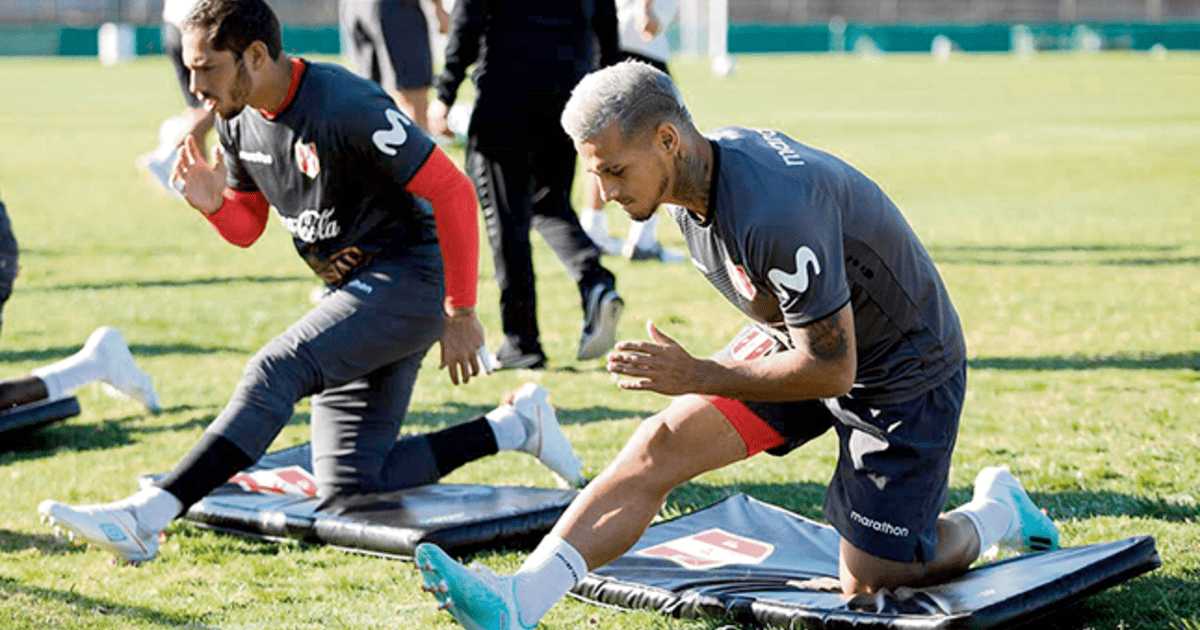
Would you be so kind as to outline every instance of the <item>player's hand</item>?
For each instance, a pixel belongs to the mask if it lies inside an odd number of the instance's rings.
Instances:
[[[449,137],[453,137],[453,133],[449,131],[447,124],[447,118],[450,107],[439,99],[435,98],[430,103],[426,111],[427,124],[431,135],[440,135]]]
[[[224,201],[223,195],[226,179],[226,169],[223,151],[218,147],[213,164],[210,166],[198,149],[193,137],[188,135],[172,168],[171,181],[181,193],[189,204],[206,215],[210,215],[218,210]]]
[[[607,372],[633,378],[633,380],[618,381],[618,386],[623,389],[651,391],[667,395],[678,395],[697,392],[703,368],[706,362],[695,358],[673,339],[658,329],[651,321],[647,321],[647,332],[653,341],[621,341],[607,357]]]
[[[447,318],[444,324],[441,340],[441,361],[440,368],[448,368],[450,380],[456,385],[467,383],[473,377],[479,375],[482,369],[478,351],[485,343],[484,330],[472,307],[447,308]]]

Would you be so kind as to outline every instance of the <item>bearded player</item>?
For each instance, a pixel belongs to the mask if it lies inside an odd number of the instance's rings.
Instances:
[[[478,255],[477,205],[471,181],[405,116],[379,86],[336,65],[309,62],[282,53],[279,21],[263,0],[201,0],[182,24],[183,59],[191,74],[191,90],[217,113],[221,150],[210,165],[190,139],[172,172],[184,196],[227,241],[246,248],[262,234],[272,204],[303,258],[333,291],[311,311],[266,346],[251,360],[231,400],[184,459],[158,483],[116,503],[76,507],[46,500],[38,511],[90,542],[137,563],[156,556],[159,534],[173,518],[262,456],[303,397],[312,396],[312,464],[319,496],[327,499],[431,483],[460,465],[499,450],[525,450],[570,482],[581,482],[580,464],[558,426],[544,388],[531,384],[518,390],[511,405],[502,405],[485,416],[436,433],[396,439],[423,356],[436,341],[441,343],[441,363],[456,386],[479,374],[483,329],[475,314]]]
[[[627,61],[589,75],[575,88],[561,120],[606,199],[617,201],[634,221],[644,221],[665,203],[680,226],[695,266],[724,296],[749,317],[781,331],[781,348],[756,358],[699,360],[650,323],[650,341],[622,341],[608,357],[608,371],[628,377],[620,387],[675,396],[668,408],[643,423],[610,466],[583,491],[514,576],[464,568],[431,544],[419,546],[415,556],[428,590],[467,628],[532,628],[547,610],[589,571],[622,555],[639,539],[673,488],[699,475],[767,450],[781,456],[833,427],[839,439],[839,458],[827,493],[824,515],[840,534],[840,584],[846,595],[937,582],[962,572],[994,543],[1025,551],[1051,550],[1059,545],[1056,527],[1034,504],[1006,467],[985,468],[977,477],[972,502],[942,514],[965,387],[966,353],[960,322],[933,262],[895,205],[875,183],[843,161],[771,130],[729,128],[707,136],[698,133],[671,78],[646,64]]]

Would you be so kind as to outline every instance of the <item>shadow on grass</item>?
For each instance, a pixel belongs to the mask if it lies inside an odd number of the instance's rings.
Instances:
[[[104,624],[113,627],[122,627],[134,621],[170,628],[184,627],[190,630],[216,630],[185,616],[158,611],[150,608],[119,603],[110,600],[84,596],[72,590],[62,590],[24,584],[12,578],[0,577],[0,593],[6,599],[20,595],[48,602],[54,602],[68,607],[74,615],[106,619],[110,620]]]
[[[978,246],[972,245],[931,247],[931,254],[938,263],[946,264],[1045,266],[1155,266],[1200,265],[1200,256],[1169,256],[1165,254],[1179,251],[1182,247],[1130,244],[1126,245],[1080,245],[992,246]]]
[[[260,284],[305,282],[306,278],[302,276],[232,276],[228,277],[205,277],[186,279],[132,280],[96,283],[64,284],[40,287],[22,288],[22,292],[51,292],[85,290],[103,290],[141,288],[186,287],[221,285],[240,283],[256,283]]]
[[[0,465],[21,461],[51,456],[63,450],[82,451],[106,449],[133,443],[129,426],[133,419],[104,420],[98,424],[50,424],[42,427],[15,431],[5,434],[3,444],[0,448]]]
[[[969,368],[974,369],[1021,370],[1033,371],[1072,370],[1079,371],[1103,369],[1146,370],[1172,370],[1183,369],[1200,370],[1200,351],[1163,354],[1144,353],[1091,356],[1076,355],[1066,356],[1025,357],[983,357],[969,360]]]
[[[248,351],[244,348],[211,346],[200,346],[189,344],[154,345],[148,344],[134,344],[129,346],[134,357],[153,357],[175,355],[204,355],[222,353],[235,353],[244,354]],[[70,356],[79,351],[82,345],[82,341],[79,345],[67,347],[46,348],[34,350],[17,351],[0,349],[0,362],[34,361],[40,364],[47,364]],[[18,375],[9,375],[10,378]]]
[[[43,554],[57,555],[81,553],[87,549],[82,546],[77,546],[68,541],[49,534],[44,535],[0,529],[0,552],[18,552],[30,549],[34,549]]]

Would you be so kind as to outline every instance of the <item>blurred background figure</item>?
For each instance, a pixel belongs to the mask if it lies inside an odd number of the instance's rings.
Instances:
[[[600,252],[581,227],[570,201],[576,162],[575,148],[557,122],[573,86],[600,61],[604,65],[618,60],[616,10],[612,0],[581,3],[558,0],[458,0],[454,6],[444,69],[435,82],[437,97],[430,103],[428,117],[431,134],[448,135],[448,115],[471,65],[477,95],[467,131],[466,170],[473,181],[486,222],[500,297],[500,315],[505,338],[497,350],[494,363],[498,369],[544,368],[547,359],[540,341],[530,231],[536,229],[559,258],[580,291],[584,319],[577,360],[600,358],[612,347],[623,302],[616,291],[614,275],[600,264]]]
[[[618,36],[621,59],[630,59],[645,62],[669,74],[667,63],[670,54],[667,32],[678,12],[678,0],[617,0]],[[664,248],[657,239],[656,230],[659,214],[655,214],[643,222],[632,222],[625,241],[610,235],[604,210],[605,203],[595,177],[585,177],[583,208],[580,213],[580,222],[587,234],[605,254],[621,254],[632,260],[658,260],[671,263],[683,262],[686,258],[682,251]]]
[[[10,296],[16,278],[19,270],[19,250],[3,200],[0,197],[0,329],[2,329],[3,322],[2,313],[4,305]]]
[[[203,154],[207,155],[206,138],[214,123],[214,114],[205,108],[189,88],[190,73],[182,63],[180,25],[198,0],[163,0],[161,33],[164,51],[173,66],[186,106],[182,112],[163,121],[159,129],[159,144],[156,149],[137,158],[136,165],[151,175],[156,182],[172,195],[178,197],[179,193],[170,185],[169,173],[179,147],[188,136],[192,137]]]
[[[349,45],[348,55],[357,74],[377,82],[393,96],[402,112],[424,130],[428,130],[426,111],[428,107],[428,91],[431,87],[433,62],[429,36],[429,26],[420,0],[339,0],[339,23],[342,33],[342,41]],[[445,34],[449,27],[449,15],[440,0],[430,0],[440,33]]]

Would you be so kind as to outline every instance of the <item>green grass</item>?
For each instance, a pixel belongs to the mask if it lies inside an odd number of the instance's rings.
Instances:
[[[700,63],[673,68],[702,129],[726,125],[771,126],[850,159],[892,193],[937,260],[965,324],[972,370],[951,486],[951,504],[966,501],[975,472],[984,466],[1008,462],[1060,525],[1067,546],[1148,534],[1157,537],[1163,568],[1081,602],[1046,623],[1059,628],[1200,628],[1200,531],[1197,506],[1200,393],[1200,55],[1175,54],[1162,63],[1137,54],[1043,56],[1025,63],[1002,56],[959,57],[940,65],[922,56],[895,56],[873,63],[849,57],[779,56],[741,59],[738,72],[724,81],[710,78]],[[22,249],[22,271],[0,336],[0,377],[14,377],[73,352],[97,325],[119,327],[158,387],[164,413],[149,417],[132,401],[107,398],[95,385],[81,390],[82,415],[24,437],[5,436],[0,467],[0,626],[15,628],[201,628],[246,629],[457,627],[420,590],[411,566],[320,548],[253,542],[174,523],[160,559],[137,568],[110,566],[107,555],[58,542],[37,520],[35,505],[44,498],[83,502],[112,500],[133,491],[137,474],[168,470],[219,412],[252,353],[303,313],[314,281],[276,222],[249,251],[226,245],[193,210],[158,193],[132,166],[135,156],[155,145],[157,124],[181,105],[166,61],[152,58],[108,69],[89,60],[7,59],[0,68],[0,186]],[[619,391],[597,361],[573,362],[580,316],[573,284],[542,242],[535,238],[541,320],[552,368],[544,373],[503,373],[454,389],[429,359],[419,381],[406,431],[431,430],[483,411],[528,378],[547,385],[590,475],[604,468],[641,419],[665,405],[664,397]],[[628,306],[619,336],[639,339],[649,318],[701,356],[716,350],[741,326],[741,319],[690,267],[610,261]],[[761,456],[703,477],[673,493],[663,513],[677,516],[739,491],[818,519],[836,448],[827,436],[784,459]],[[643,612],[625,614],[566,600],[545,617],[544,628],[716,628],[720,623],[674,621]],[[550,485],[552,477],[526,457],[506,455],[470,464],[447,481]],[[494,345],[498,340],[496,293],[486,247],[480,278],[481,314]],[[275,447],[308,441],[308,407],[303,404]],[[476,557],[501,570],[514,570],[524,554],[500,551]],[[680,247],[678,231],[664,223],[663,240]],[[610,221],[618,232],[627,224],[614,208]]]

